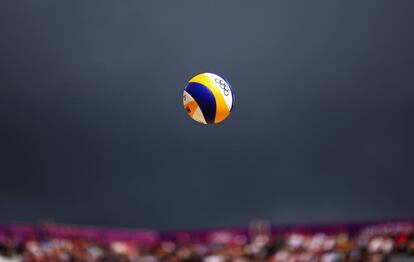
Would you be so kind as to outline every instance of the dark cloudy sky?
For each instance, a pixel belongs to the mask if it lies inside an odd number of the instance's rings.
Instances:
[[[367,1],[183,1],[179,0],[153,1],[3,1],[0,10],[0,222],[35,221],[46,218],[65,223],[161,229],[190,229],[246,225],[253,217],[267,218],[276,224],[309,223],[414,217],[413,193],[414,183],[414,1]],[[226,76],[232,84],[236,94],[236,104],[231,116],[219,126],[203,126],[189,119],[182,106],[182,91],[188,80],[199,72],[213,72]]]

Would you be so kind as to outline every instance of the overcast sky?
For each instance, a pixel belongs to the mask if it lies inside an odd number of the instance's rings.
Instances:
[[[3,1],[0,10],[0,222],[22,221],[35,222],[46,218],[61,223],[158,229],[185,229],[242,226],[257,217],[270,219],[275,224],[312,223],[414,217],[413,196],[414,174],[414,30],[414,1],[242,1],[236,0],[218,1],[108,1],[15,1]],[[204,126],[190,120],[182,106],[182,93],[187,81],[200,72],[213,72],[227,77],[235,90],[236,103],[231,116],[219,126]]]

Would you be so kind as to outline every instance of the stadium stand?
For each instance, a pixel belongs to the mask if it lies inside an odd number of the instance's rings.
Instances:
[[[246,229],[222,229],[206,231],[164,232],[158,232],[147,230],[111,229],[91,227],[63,226],[50,224],[36,225],[0,225],[0,262],[109,262],[113,261],[128,262],[285,262],[319,261],[323,262],[356,261],[364,261],[377,262],[381,261],[400,262],[414,261],[414,221],[399,221],[359,224],[270,227],[266,221],[257,221]]]

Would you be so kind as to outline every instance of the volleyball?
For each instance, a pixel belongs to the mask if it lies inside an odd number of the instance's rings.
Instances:
[[[221,122],[229,116],[232,110],[234,103],[234,92],[228,80],[218,75],[211,73],[203,73],[195,76],[189,81],[185,88],[183,95],[183,105],[189,116],[196,121],[203,124],[216,124]]]

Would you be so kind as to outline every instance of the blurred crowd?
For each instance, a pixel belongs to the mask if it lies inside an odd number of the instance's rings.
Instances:
[[[352,235],[347,232],[329,233],[316,232],[310,233],[300,233],[293,231],[279,234],[269,233],[264,230],[248,235],[229,236],[225,234],[218,234],[207,241],[183,240],[171,240],[161,239],[152,245],[144,245],[131,241],[109,241],[90,240],[79,238],[70,238],[40,237],[32,236],[19,241],[12,235],[5,235],[0,240],[0,262],[18,262],[22,261],[33,262],[109,262],[113,261],[126,262],[285,262],[319,261],[324,262],[353,261],[361,261],[378,262],[382,261],[397,262],[414,262],[414,232],[370,232],[363,237],[356,235]]]

